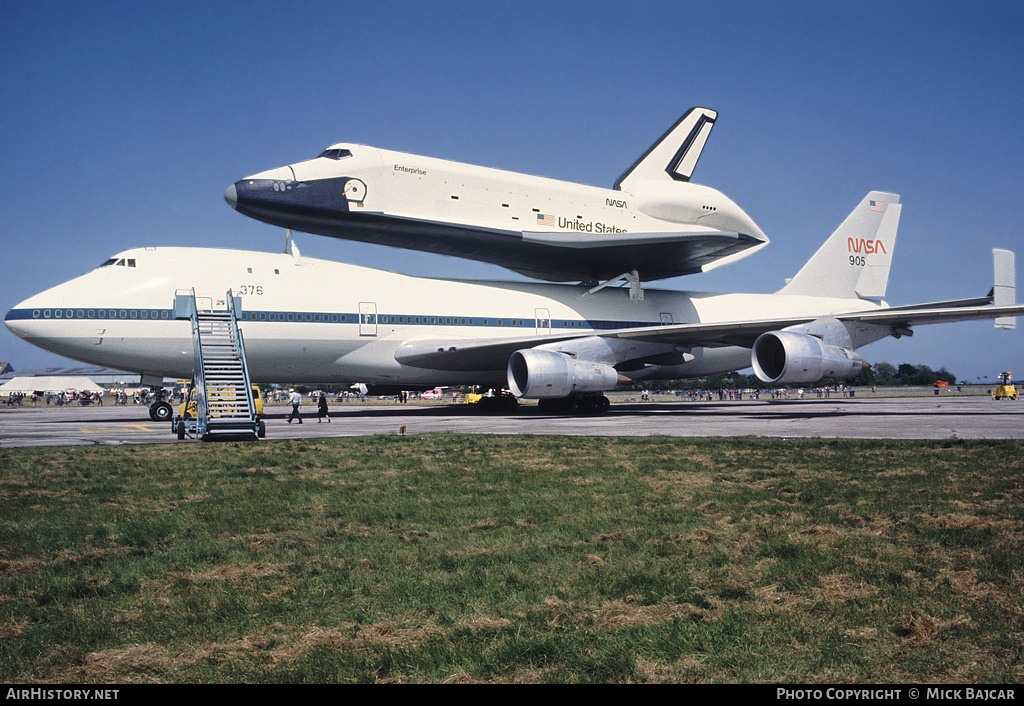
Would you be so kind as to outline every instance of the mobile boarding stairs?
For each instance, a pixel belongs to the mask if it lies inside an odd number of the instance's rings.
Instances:
[[[224,308],[216,308],[211,298],[196,298],[194,290],[178,290],[175,295],[174,318],[191,320],[194,353],[192,378],[183,413],[173,418],[173,429],[180,440],[189,435],[208,440],[218,437],[255,438],[265,436],[265,423],[258,415],[246,360],[242,333],[237,324],[242,302],[229,290],[221,303]]]

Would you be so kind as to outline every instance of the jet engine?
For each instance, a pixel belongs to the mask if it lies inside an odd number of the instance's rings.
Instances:
[[[751,354],[753,368],[759,379],[765,382],[786,384],[811,383],[824,377],[843,378],[854,377],[869,365],[851,349],[824,343],[817,337],[793,331],[782,330],[763,334],[755,341]]]
[[[615,387],[619,380],[619,375],[613,367],[605,364],[578,360],[562,353],[543,350],[527,349],[514,352],[510,358],[507,368],[508,387],[516,397],[532,399],[545,399],[564,398],[576,393],[590,393],[607,391]]]

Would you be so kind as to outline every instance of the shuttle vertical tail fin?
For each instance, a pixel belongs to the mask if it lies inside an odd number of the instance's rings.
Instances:
[[[684,115],[629,168],[615,182],[614,189],[630,191],[632,185],[640,182],[671,179],[678,181],[689,181],[717,117],[717,112],[711,109],[694,107]]]
[[[885,294],[896,237],[901,207],[898,195],[880,192],[870,192],[797,274],[778,293],[841,298],[860,298],[865,299],[882,298]]]

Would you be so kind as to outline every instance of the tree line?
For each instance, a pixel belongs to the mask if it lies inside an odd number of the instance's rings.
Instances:
[[[835,379],[827,378],[803,387],[894,387],[927,386],[937,382],[945,382],[951,385],[956,384],[956,377],[944,368],[934,371],[928,365],[903,363],[896,366],[886,362],[882,362],[874,365],[851,379]],[[756,375],[732,372],[700,378],[674,380],[642,381],[620,385],[616,389],[626,391],[638,391],[655,387],[663,389],[768,389],[788,386],[762,382]]]
[[[904,363],[897,366],[883,362],[874,365],[851,379],[835,379],[827,378],[801,387],[882,387],[927,386],[939,381],[956,384],[956,377],[944,368],[934,372],[929,366]],[[621,391],[639,391],[647,389],[673,389],[677,390],[704,389],[767,389],[793,386],[764,383],[753,374],[741,374],[737,371],[700,378],[671,380],[641,381],[619,385],[615,389]],[[350,384],[334,384],[316,385],[289,385],[304,394],[313,390],[322,390],[332,395],[339,392],[350,391]],[[471,390],[465,386],[453,386],[450,390]]]

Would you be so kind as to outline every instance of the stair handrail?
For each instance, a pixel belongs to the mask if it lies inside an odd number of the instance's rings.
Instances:
[[[244,386],[250,415],[255,424],[255,404],[245,351],[243,334],[241,329],[238,325],[238,319],[241,308],[241,297],[234,296],[230,288],[226,294],[231,321],[231,331],[233,336],[237,335],[237,344],[240,362],[242,370]]]

